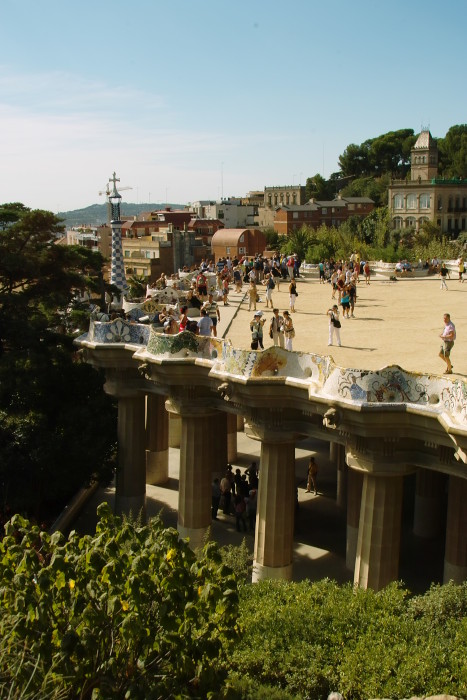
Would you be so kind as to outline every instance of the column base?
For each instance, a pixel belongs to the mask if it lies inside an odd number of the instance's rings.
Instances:
[[[146,482],[152,485],[165,484],[169,479],[168,463],[169,451],[167,448],[167,450],[155,452],[155,451],[146,450]]]
[[[115,500],[115,513],[118,515],[124,515],[128,516],[131,515],[134,519],[140,517],[142,523],[146,523],[146,493],[139,496],[123,496],[116,493]]]
[[[203,547],[206,541],[206,536],[209,529],[208,527],[202,528],[191,528],[187,527],[177,524],[177,528],[180,538],[185,539],[189,538],[189,545],[192,550],[195,550]]]
[[[261,565],[253,561],[252,583],[266,579],[278,579],[292,581],[293,564],[290,564],[286,566],[272,567]]]
[[[443,585],[447,583],[451,580],[456,584],[460,584],[467,580],[467,566],[461,566],[455,565],[445,561],[444,564]]]

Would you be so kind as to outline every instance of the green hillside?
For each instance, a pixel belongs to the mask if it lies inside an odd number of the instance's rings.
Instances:
[[[94,204],[84,208],[59,213],[56,215],[63,219],[67,228],[74,226],[97,226],[107,223],[107,203],[101,204]],[[139,215],[142,212],[170,207],[174,209],[179,209],[186,206],[182,204],[164,203],[140,203],[138,204],[126,202],[122,202],[121,209],[121,213],[123,217],[131,217]]]

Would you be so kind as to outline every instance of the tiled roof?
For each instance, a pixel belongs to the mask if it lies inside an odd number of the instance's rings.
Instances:
[[[432,137],[430,131],[426,130],[421,132],[414,146],[414,149],[429,149],[432,144]]]

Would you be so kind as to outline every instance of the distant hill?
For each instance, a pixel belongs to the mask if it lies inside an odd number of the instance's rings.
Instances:
[[[60,212],[56,215],[64,220],[64,225],[68,228],[75,226],[97,226],[107,223],[107,203],[102,204],[94,204],[84,208],[64,212]],[[131,217],[139,215],[141,212],[162,209],[169,207],[173,209],[179,209],[184,208],[185,204],[161,203],[142,203],[138,204],[125,202],[121,203],[121,213],[122,217]]]

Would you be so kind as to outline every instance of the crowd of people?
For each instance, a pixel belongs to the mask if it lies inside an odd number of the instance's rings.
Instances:
[[[211,512],[213,520],[217,520],[220,507],[224,515],[235,516],[237,531],[254,532],[256,519],[257,505],[257,497],[259,482],[259,467],[254,460],[243,474],[238,467],[233,474],[232,464],[228,464],[226,471],[222,479],[214,478],[212,484],[212,503]]]

